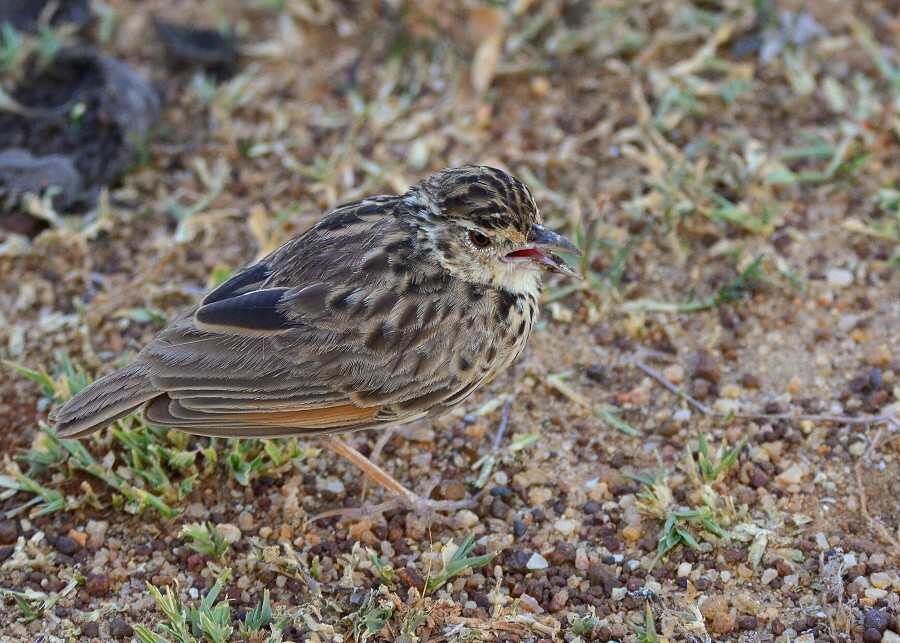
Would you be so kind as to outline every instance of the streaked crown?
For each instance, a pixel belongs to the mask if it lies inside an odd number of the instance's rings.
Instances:
[[[487,166],[471,165],[463,167],[444,170],[434,174],[420,184],[419,188],[429,197],[441,216],[457,219],[468,219],[483,230],[514,230],[526,236],[535,223],[541,223],[541,217],[531,192],[521,181],[502,170]]]

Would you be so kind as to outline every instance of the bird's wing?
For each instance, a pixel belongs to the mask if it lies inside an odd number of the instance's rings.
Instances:
[[[472,303],[462,285],[449,283],[440,271],[415,262],[408,238],[382,217],[366,217],[367,201],[331,215],[343,218],[339,227],[326,219],[309,232],[238,275],[206,296],[197,308],[173,321],[138,357],[149,366],[151,383],[163,393],[144,409],[149,421],[203,434],[233,437],[316,433],[402,423],[423,416],[436,407],[448,406],[484,378],[488,369],[475,358],[485,353],[489,336],[482,318],[489,308],[488,300]]]

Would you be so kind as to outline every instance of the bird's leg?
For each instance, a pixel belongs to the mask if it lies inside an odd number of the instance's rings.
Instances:
[[[389,510],[398,506],[406,506],[416,512],[433,518],[437,517],[435,511],[449,511],[472,507],[475,500],[453,501],[439,501],[421,497],[408,489],[389,474],[358,451],[339,438],[329,435],[318,436],[322,444],[335,453],[341,456],[354,464],[374,482],[398,496],[397,501],[390,501],[371,507],[367,511],[364,506],[359,512],[355,510],[338,510],[329,512],[320,516],[331,515],[347,515],[359,513],[364,514]]]

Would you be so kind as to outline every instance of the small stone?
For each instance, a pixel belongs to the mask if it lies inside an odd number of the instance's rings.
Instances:
[[[88,541],[88,537],[86,533],[73,529],[71,529],[67,535],[76,541],[79,547],[84,547]]]
[[[560,519],[554,525],[556,530],[565,535],[572,534],[575,530],[577,526],[573,520],[565,519]]]
[[[18,523],[12,520],[0,520],[0,544],[4,545],[15,543],[18,537],[19,532]]]
[[[900,643],[900,635],[890,630],[886,630],[883,634],[881,639],[881,643]]]
[[[738,629],[743,630],[755,630],[758,626],[758,619],[753,616],[744,615],[739,617],[736,624]]]
[[[583,548],[579,548],[576,550],[575,561],[575,568],[582,572],[588,570],[590,565],[588,556],[586,550]]]
[[[526,564],[526,568],[530,570],[540,570],[548,568],[549,564],[547,560],[539,553],[535,552],[530,558]]]
[[[842,289],[850,286],[853,282],[853,276],[851,272],[847,270],[838,268],[833,268],[826,271],[825,275],[828,286],[835,288]]]
[[[479,521],[477,514],[467,509],[463,509],[456,513],[456,520],[459,525],[464,528],[470,528],[475,526]]]
[[[786,387],[786,391],[792,395],[796,395],[798,393],[802,390],[804,385],[803,380],[797,377],[793,377],[788,383]]]
[[[667,380],[674,384],[678,385],[684,382],[685,378],[685,370],[679,365],[671,365],[662,370],[662,374]]]
[[[89,538],[89,542],[92,547],[97,548],[101,547],[105,541],[106,534],[109,528],[109,521],[103,521],[89,520],[84,528]]]
[[[882,610],[877,609],[873,609],[866,614],[864,620],[864,627],[868,629],[873,628],[881,632],[882,632],[886,629],[890,619],[887,613]]]
[[[705,352],[696,354],[693,361],[692,377],[702,379],[713,384],[718,384],[722,375],[720,367],[714,357],[708,353]]]
[[[95,621],[88,621],[81,626],[81,632],[83,637],[88,638],[99,638],[100,636],[99,624]]]
[[[870,582],[873,587],[881,589],[885,589],[891,586],[891,578],[887,573],[881,572],[877,572],[870,575]]]
[[[735,622],[728,612],[728,602],[725,598],[717,596],[711,596],[699,606],[701,613],[709,625],[713,633],[722,635],[730,633],[735,628]]]
[[[632,524],[626,526],[622,531],[622,538],[630,542],[637,542],[641,538],[642,532],[641,528],[637,524]]]
[[[804,472],[800,465],[795,463],[776,477],[777,481],[786,485],[799,484],[802,480]]]
[[[761,578],[761,582],[766,585],[770,583],[776,578],[778,577],[778,572],[772,568],[767,568],[763,573]]]
[[[68,535],[57,539],[56,548],[61,554],[72,556],[80,547],[78,541]]]
[[[677,571],[677,577],[679,578],[688,577],[692,570],[692,564],[688,562],[684,562],[679,565]]]
[[[690,409],[685,408],[679,409],[672,414],[672,420],[679,422],[684,422],[690,420],[691,416],[691,412]]]
[[[870,599],[874,600],[878,600],[886,597],[888,593],[887,590],[875,588],[870,588],[865,590],[865,596]]]
[[[222,536],[224,540],[230,544],[236,544],[241,538],[242,534],[240,530],[236,525],[229,523],[216,524],[215,530]]]
[[[121,617],[115,617],[110,623],[109,632],[110,630],[110,635],[117,639],[122,639],[130,637],[133,635],[134,631],[130,624]]]
[[[550,607],[550,612],[558,612],[563,609],[567,605],[569,598],[569,593],[567,589],[563,589],[554,594],[551,600]]]
[[[619,601],[625,598],[628,593],[627,587],[614,587],[610,593],[612,600]]]
[[[86,577],[85,584],[85,588],[89,595],[96,597],[102,597],[107,595],[110,590],[111,582],[107,575],[100,573],[91,573]]]
[[[862,639],[863,643],[880,643],[882,640],[882,633],[878,630],[873,628],[869,628],[864,631]]]
[[[528,612],[538,614],[544,612],[537,600],[528,594],[523,594],[518,598],[519,606]]]

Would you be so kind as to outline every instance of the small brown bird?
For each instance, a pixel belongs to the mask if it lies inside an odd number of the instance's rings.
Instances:
[[[520,181],[501,170],[481,165],[439,171],[401,196],[378,196],[336,208],[310,229],[206,295],[197,306],[177,317],[129,365],[91,384],[50,415],[59,436],[72,439],[92,433],[142,406],[147,422],[201,435],[231,438],[295,436],[319,436],[328,447],[354,462],[377,482],[423,510],[430,506],[362,455],[330,434],[402,424],[438,415],[458,404],[484,383],[505,369],[522,351],[537,315],[542,272],[552,271],[580,279],[578,272],[552,251],[582,254],[571,242],[542,226],[540,213],[529,190]]]

